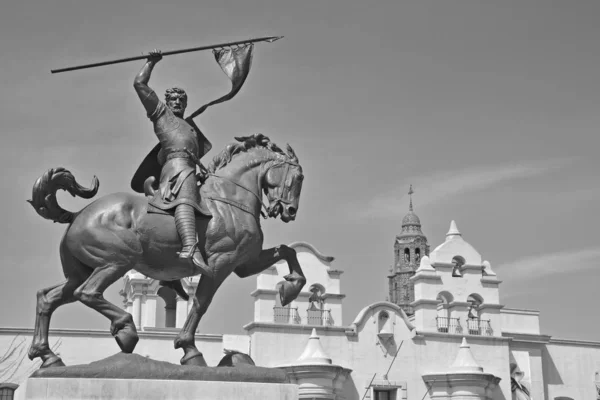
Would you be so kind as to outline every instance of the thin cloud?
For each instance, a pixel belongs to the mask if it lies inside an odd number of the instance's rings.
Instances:
[[[499,265],[493,268],[500,278],[513,281],[517,280],[522,282],[540,277],[587,270],[597,268],[600,261],[600,248],[590,248],[572,251],[566,251],[547,254],[540,256],[532,256],[526,257],[507,263]]]
[[[429,176],[415,177],[406,180],[406,182],[419,182],[419,208],[442,201],[447,201],[451,196],[462,195],[468,192],[478,191],[495,186],[500,183],[518,179],[528,178],[544,174],[568,164],[572,159],[557,159],[543,163],[535,163],[515,165],[506,165],[482,167],[471,167],[467,169],[455,171],[446,171],[433,174]],[[397,204],[408,204],[407,184],[403,184],[393,192],[373,198],[364,209],[362,217],[402,217],[405,213],[405,209]]]

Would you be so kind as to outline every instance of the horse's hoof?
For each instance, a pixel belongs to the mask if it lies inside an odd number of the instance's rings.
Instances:
[[[289,282],[281,282],[279,289],[280,301],[282,306],[284,307],[291,303],[297,296],[298,292],[295,289],[294,285]]]
[[[123,329],[119,330],[115,336],[115,339],[120,348],[122,352],[127,353],[132,353],[136,346],[139,338],[134,327],[133,329],[129,326],[125,326]]]
[[[207,365],[202,353],[200,351],[196,350],[192,350],[185,354],[180,361],[181,365],[190,365],[206,367]]]
[[[53,355],[47,359],[41,364],[40,369],[52,367],[64,367],[65,365],[61,358],[55,355]]]
[[[280,283],[279,289],[279,293],[282,306],[286,306],[294,300],[295,300],[301,291],[305,284],[305,278],[299,276],[290,274],[286,276],[286,281]]]
[[[226,355],[223,357],[217,366],[220,367],[226,367],[247,366],[255,366],[255,364],[251,357],[247,354],[236,351],[229,350],[225,350]]]

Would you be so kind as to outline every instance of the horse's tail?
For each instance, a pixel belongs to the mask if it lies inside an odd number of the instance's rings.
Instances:
[[[39,215],[54,222],[65,223],[71,223],[77,214],[63,209],[58,204],[56,196],[56,192],[60,189],[67,191],[74,197],[77,196],[82,198],[89,199],[96,195],[99,187],[99,179],[95,176],[93,177],[91,188],[86,188],[78,184],[71,172],[62,167],[50,169],[46,172],[34,183],[32,193],[32,200],[27,200],[34,208]]]

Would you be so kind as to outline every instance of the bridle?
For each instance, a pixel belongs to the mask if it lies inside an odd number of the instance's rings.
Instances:
[[[244,190],[252,194],[258,201],[261,206],[260,215],[265,219],[273,215],[276,206],[283,204],[290,204],[291,202],[283,198],[283,196],[289,193],[289,188],[286,188],[285,182],[287,182],[290,166],[300,166],[298,163],[291,160],[279,160],[268,167],[261,176],[266,176],[271,169],[282,165],[286,165],[286,169],[282,184],[277,187],[275,191],[275,196],[271,199],[269,207],[266,206],[262,200],[263,189],[260,181],[258,182],[259,194],[254,193],[253,191],[238,183],[230,179],[213,173],[207,175],[227,181]],[[210,196],[206,198],[218,201],[224,202],[251,214],[254,216],[254,212],[247,205],[241,204],[231,200],[219,197],[214,197]]]
[[[291,202],[282,198],[289,193],[290,188],[285,185],[285,182],[287,182],[290,166],[299,166],[299,164],[295,162],[288,160],[280,161],[272,165],[265,171],[264,176],[266,176],[271,168],[280,166],[285,164],[285,174],[282,181],[284,184],[280,185],[275,189],[275,193],[273,199],[271,200],[271,204],[290,204]]]

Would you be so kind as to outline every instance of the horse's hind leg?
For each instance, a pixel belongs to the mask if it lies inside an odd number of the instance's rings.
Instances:
[[[28,353],[28,357],[33,360],[39,356],[42,360],[41,368],[64,365],[59,357],[51,351],[49,344],[48,336],[51,317],[53,312],[62,305],[74,302],[76,299],[73,294],[75,290],[90,274],[91,270],[76,259],[61,246],[61,259],[63,270],[67,280],[63,283],[37,291],[36,316],[33,339]]]
[[[51,351],[48,339],[48,334],[51,316],[54,310],[63,304],[67,304],[76,300],[73,295],[74,291],[81,282],[70,279],[60,284],[37,291],[36,317],[33,340],[28,353],[28,357],[32,360],[38,357],[42,358],[42,363],[41,368],[52,366],[64,366],[61,359]]]
[[[139,339],[131,314],[128,313],[105,299],[104,300],[103,294],[106,289],[125,274],[131,267],[117,264],[109,264],[102,267],[97,267],[86,281],[80,287],[75,290],[74,296],[84,304],[100,313],[111,321],[111,333],[115,338],[122,351],[126,353],[132,353]]]

